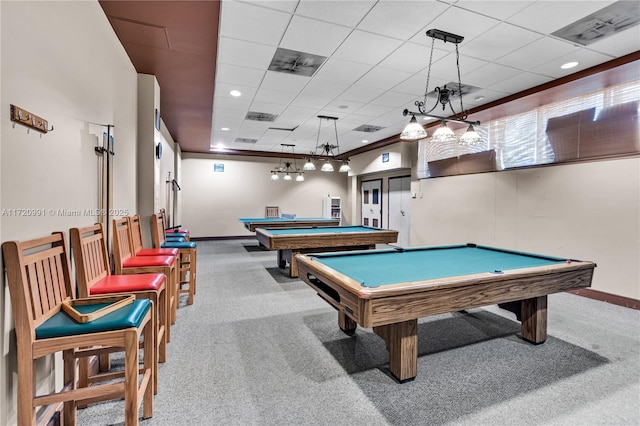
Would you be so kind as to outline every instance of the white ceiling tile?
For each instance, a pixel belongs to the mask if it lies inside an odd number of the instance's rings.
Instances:
[[[392,88],[394,91],[408,94],[412,94],[416,96],[420,96],[424,94],[426,90],[427,78],[426,70],[424,73],[418,73],[401,83]],[[443,85],[452,80],[448,79],[442,79],[432,75],[429,79],[429,91],[433,90],[437,86]]]
[[[295,93],[278,90],[274,90],[262,88],[258,90],[254,99],[255,102],[259,102],[279,104],[288,105],[293,99],[296,95]]]
[[[349,100],[358,102],[367,103],[371,101],[379,96],[387,90],[384,89],[376,88],[355,84],[344,91],[340,96],[341,99]]]
[[[242,86],[237,84],[233,84],[219,83],[217,86],[216,96],[220,98],[228,98],[242,100],[249,100],[253,99],[258,90],[256,87],[252,87]],[[230,94],[231,90],[236,90],[240,91],[242,95],[239,97],[235,97]]]
[[[399,107],[414,100],[415,96],[403,93],[398,92],[388,91],[383,94],[372,101],[371,103],[376,105],[380,105],[394,107]]]
[[[274,46],[278,45],[291,18],[290,14],[245,3],[225,1],[221,3],[221,20],[220,35],[222,36]]]
[[[457,67],[457,63],[459,64],[461,77],[462,77],[463,83],[466,75],[473,72],[478,69],[485,66],[489,63],[483,60],[461,55],[457,61],[456,58],[455,53],[451,53],[433,64],[431,68],[431,79],[437,78],[448,81],[457,81],[457,76],[458,72]],[[428,72],[428,68],[423,69],[420,73],[425,76],[425,82]],[[431,88],[432,84],[428,84]]]
[[[263,88],[297,93],[304,88],[305,85],[310,81],[309,77],[302,76],[289,73],[284,73],[271,71],[267,71],[261,86]]]
[[[359,29],[365,30],[370,32],[400,39],[406,40],[412,37],[422,29],[426,25],[447,9],[449,5],[440,2],[430,1],[379,1],[371,11],[358,26]]]
[[[334,53],[333,57],[373,65],[377,64],[401,45],[403,41],[370,33],[356,30],[352,32]]]
[[[276,51],[276,47],[262,45],[220,36],[218,51],[218,63],[228,64],[249,67],[263,70],[267,69]]]
[[[352,30],[346,27],[314,20],[297,16],[293,17],[279,47],[324,56],[330,56],[344,40]]]
[[[351,84],[356,81],[371,69],[371,66],[360,63],[338,59],[329,58],[316,73],[314,77],[320,80]]]
[[[492,17],[499,20],[504,20],[514,15],[525,8],[534,1],[527,0],[522,1],[510,0],[491,0],[487,1],[475,0],[463,0],[456,2],[456,6],[475,12],[482,15]]]
[[[330,102],[331,102],[333,98],[306,95],[300,94],[291,102],[292,106],[317,109],[321,109]]]
[[[291,13],[293,13],[296,8],[298,4],[298,0],[267,0],[269,1],[261,0],[256,0],[252,1],[246,0],[241,0],[242,2],[252,4],[258,6],[279,10]],[[230,1],[238,1],[236,0],[224,0],[223,4]]]
[[[544,37],[529,44],[495,61],[501,64],[524,70],[529,70],[543,63],[578,50],[580,48],[570,43],[549,37]]]
[[[371,104],[366,104],[354,112],[358,114],[372,117],[378,117],[386,114],[394,110],[396,108],[387,106]]]
[[[358,80],[358,84],[365,86],[380,88],[387,90],[397,85],[411,77],[412,73],[404,71],[391,69],[383,67],[375,67]]]
[[[557,58],[532,69],[531,71],[556,78],[560,78],[588,68],[607,61],[614,58],[591,51],[585,48],[581,48],[581,49],[566,55]],[[571,61],[575,61],[579,62],[579,65],[572,69],[564,70],[560,68],[561,65]]]
[[[537,1],[529,5],[525,8],[508,18],[507,22],[535,31],[548,34],[564,27],[567,23],[574,22],[612,3],[612,1],[600,1],[590,0],[584,1],[574,0],[568,1],[565,0],[561,1]]]
[[[328,1],[301,1],[295,11],[296,15],[333,23],[351,27],[356,26],[370,10],[376,2],[372,0],[344,1],[346,0],[334,1]]]
[[[346,101],[340,98],[336,98],[333,102],[331,102],[324,107],[324,110],[335,112],[343,114],[348,114],[354,112],[366,104],[352,101]]]
[[[220,96],[216,94],[214,101],[215,109],[220,108],[231,110],[240,111],[247,111],[251,104],[253,97],[244,99],[240,98],[228,97],[224,96]]]
[[[216,82],[220,84],[239,85],[251,87],[259,87],[260,84],[265,76],[265,71],[257,69],[227,64],[219,64],[216,69]]]
[[[325,97],[336,97],[342,93],[350,85],[343,83],[321,80],[315,78],[302,90],[301,94],[310,96]]]
[[[514,76],[520,72],[520,70],[494,63],[490,63],[485,66],[465,75],[464,82],[467,84],[478,87],[487,87],[500,81]]]
[[[501,92],[512,94],[517,93],[536,86],[552,81],[552,78],[538,74],[525,72],[503,80],[493,85],[489,86],[490,89]],[[473,93],[471,97],[475,97],[477,93]],[[465,104],[467,101],[465,97]]]
[[[431,55],[431,50],[429,46],[412,43],[406,43],[399,48],[380,63],[380,66],[393,69],[414,73],[428,66]],[[446,55],[446,52],[434,49],[433,54],[433,62],[441,58]]]
[[[502,57],[544,36],[509,24],[502,23],[467,43],[460,46],[460,51],[466,55],[485,60],[492,61]]]
[[[253,102],[250,107],[248,111],[256,112],[272,114],[279,115],[287,106],[283,104],[277,104],[265,102]],[[251,121],[250,119],[246,121]]]

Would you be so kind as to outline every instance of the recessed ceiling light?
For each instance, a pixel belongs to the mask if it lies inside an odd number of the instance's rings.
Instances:
[[[562,65],[561,66],[562,69],[568,69],[576,67],[579,63],[574,61],[573,62],[569,62]]]
[[[241,92],[237,90],[231,90],[230,93],[231,96],[237,97],[241,96]]]
[[[228,131],[231,130],[227,127],[222,127],[221,130],[224,131]]]
[[[480,101],[484,99],[484,96],[478,96],[473,99],[476,101]]]
[[[362,143],[367,143],[370,141],[366,140],[362,140]]]

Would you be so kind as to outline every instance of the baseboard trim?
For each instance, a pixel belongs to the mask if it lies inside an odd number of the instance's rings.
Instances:
[[[570,293],[585,297],[596,300],[605,302],[624,307],[633,309],[638,310],[640,309],[640,300],[612,294],[589,288],[581,289],[567,291]]]

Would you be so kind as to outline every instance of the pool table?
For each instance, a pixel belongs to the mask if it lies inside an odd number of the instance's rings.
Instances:
[[[280,268],[285,268],[287,261],[290,266],[289,273],[290,277],[298,277],[298,270],[296,255],[302,253],[333,252],[338,251],[375,249],[376,244],[397,243],[398,234],[397,230],[382,229],[362,226],[344,226],[328,227],[314,227],[270,228],[258,228],[255,233],[259,243],[270,250],[277,250],[277,261]]]
[[[272,218],[241,218],[239,219],[247,230],[254,232],[258,228],[282,228],[298,226],[337,226],[341,223],[339,218],[308,218],[286,217],[274,217]]]
[[[358,326],[369,327],[384,340],[389,352],[389,371],[400,383],[414,379],[417,373],[417,318],[495,304],[513,309],[521,323],[521,337],[534,344],[542,344],[547,338],[547,295],[590,286],[596,263],[527,253],[471,244],[460,245],[331,253],[297,255],[300,278],[338,311],[338,325],[346,334],[353,334]]]

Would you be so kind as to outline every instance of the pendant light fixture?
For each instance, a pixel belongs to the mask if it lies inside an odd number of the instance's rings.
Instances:
[[[427,36],[432,38],[431,49],[424,97],[422,101],[415,101],[418,112],[403,110],[403,116],[411,115],[410,121],[399,137],[404,140],[416,140],[428,137],[423,127],[417,123],[416,116],[423,116],[441,120],[441,124],[432,137],[432,142],[443,143],[457,141],[462,144],[470,145],[479,143],[481,140],[473,126],[480,125],[480,121],[467,121],[468,114],[464,109],[462,101],[462,86],[460,72],[458,44],[463,41],[464,37],[436,29],[426,31]],[[449,42],[454,43],[455,47],[457,75],[457,88],[449,88],[446,84],[442,87],[435,87],[436,100],[430,109],[427,104],[429,93],[429,85],[433,56],[434,45],[436,39],[441,40],[445,43]],[[467,132],[458,140],[452,130],[447,127],[447,122],[463,123],[469,125]],[[431,113],[440,105],[445,112],[447,106],[450,108],[452,115],[448,117],[441,116]],[[457,95],[460,100],[460,111],[456,113],[450,99]]]

